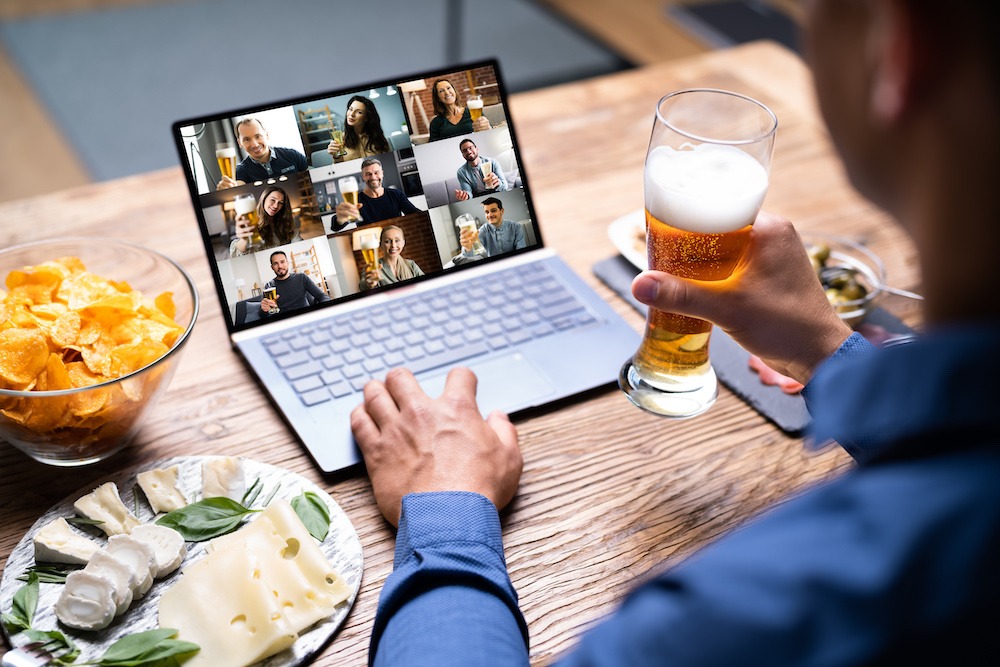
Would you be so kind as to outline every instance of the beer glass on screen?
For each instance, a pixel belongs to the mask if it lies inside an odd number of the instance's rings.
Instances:
[[[493,172],[493,163],[487,160],[481,160],[480,168],[484,184],[485,185],[488,178]]]
[[[349,176],[338,179],[338,189],[345,202],[349,203],[355,206],[358,206],[358,183],[356,177]],[[356,222],[361,218],[353,217],[348,222]]]
[[[464,213],[457,217],[455,223],[458,228],[460,233],[466,230],[472,235],[473,241],[472,251],[476,254],[483,254],[485,249],[478,237],[478,220],[472,214]]]
[[[263,242],[258,230],[257,203],[255,197],[250,194],[242,194],[234,198],[234,212],[237,220],[242,217],[246,217],[252,228],[252,233],[251,244],[258,245]]]
[[[338,121],[330,120],[329,127],[331,141],[342,144],[340,150],[333,156],[338,157],[342,157],[348,154],[344,145],[344,134],[343,129]]]
[[[234,146],[229,143],[218,143],[216,149],[216,155],[221,175],[235,180],[236,151]]]
[[[484,104],[480,95],[470,95],[467,100],[466,105],[470,113],[471,118],[474,123],[476,121],[481,117]]]
[[[360,243],[362,254],[366,267],[366,271],[373,271],[377,272],[379,268],[378,262],[379,258],[379,239],[377,235],[371,234],[362,237]]]
[[[277,303],[278,296],[277,292],[276,287],[266,287],[263,292],[263,296]],[[276,314],[280,312],[279,306],[275,305],[270,309],[269,314]]]
[[[768,107],[746,96],[722,90],[694,89],[671,93],[659,100],[644,168],[644,189],[648,268],[690,279],[716,281],[728,278],[743,255],[753,223],[765,197],[777,120]],[[619,377],[619,385],[634,405],[652,413],[675,418],[693,417],[706,411],[717,398],[717,379],[709,360],[709,341],[712,324],[706,321],[649,308],[643,340],[633,357],[624,364]]]

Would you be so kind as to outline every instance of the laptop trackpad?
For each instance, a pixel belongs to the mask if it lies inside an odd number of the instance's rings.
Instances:
[[[471,369],[478,377],[477,402],[484,417],[497,408],[507,413],[542,404],[555,393],[555,388],[547,378],[521,353],[513,353],[481,361],[474,361],[463,364]],[[437,397],[442,393],[447,373],[418,378],[421,385],[430,396]]]

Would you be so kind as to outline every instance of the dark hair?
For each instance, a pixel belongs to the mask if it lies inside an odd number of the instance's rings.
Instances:
[[[349,100],[346,107],[349,111],[351,105],[356,101],[362,103],[365,108],[364,124],[360,131],[365,138],[365,145],[361,147],[361,139],[353,127],[346,123],[346,113],[345,111],[344,136],[344,145],[353,150],[361,149],[368,153],[386,153],[391,150],[382,128],[379,114],[373,102],[366,97],[359,95],[354,95]]]
[[[459,144],[460,151],[465,143],[471,143],[472,145],[477,147],[476,143],[470,138],[464,138]]]
[[[456,97],[456,104],[458,104],[458,90],[450,80],[446,78],[438,78],[432,85],[432,104],[436,115],[445,116],[447,115],[447,109],[443,103],[438,99],[437,87],[439,83],[444,82],[449,83],[455,91]]]
[[[287,260],[287,255],[284,251],[280,250],[279,250],[272,253],[269,258],[269,263],[272,263],[275,256],[280,255],[284,256]]]
[[[288,194],[279,186],[268,186],[260,195],[257,206],[258,224],[258,231],[267,246],[272,246],[290,243],[295,235],[295,227]],[[268,195],[276,191],[281,193],[284,198],[281,209],[276,217],[271,217],[264,208],[264,202]]]
[[[499,209],[503,210],[503,204],[501,200],[495,197],[489,197],[483,200],[482,200],[481,204],[485,207],[492,204],[496,204]]]

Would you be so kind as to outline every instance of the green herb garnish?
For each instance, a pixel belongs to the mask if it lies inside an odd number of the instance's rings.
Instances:
[[[58,631],[45,631],[29,629],[24,632],[32,641],[41,643],[43,649],[52,655],[57,658],[57,664],[73,663],[80,654],[80,650],[71,639],[67,637]]]
[[[247,507],[251,507],[262,489],[262,484],[258,476],[244,494],[241,500],[241,504]]]
[[[77,526],[98,526],[104,523],[104,520],[99,520],[82,517],[70,517],[66,519],[67,523]]]
[[[28,581],[29,577],[32,573],[36,574],[40,583],[45,583],[64,584],[69,573],[82,568],[82,566],[74,565],[39,565],[37,564],[30,567],[16,578],[18,581]]]
[[[172,511],[159,518],[155,523],[177,530],[187,542],[198,542],[208,540],[231,532],[241,525],[246,515],[260,511],[251,509],[226,497],[211,497]]]
[[[113,643],[98,661],[79,663],[85,665],[99,665],[103,667],[138,667],[155,663],[199,651],[200,647],[196,644],[172,638],[177,634],[177,629],[167,628],[159,628],[126,636]]]
[[[308,491],[296,497],[291,502],[292,507],[304,525],[312,536],[321,542],[325,540],[329,532],[330,520],[329,508],[319,495],[314,492]]]
[[[22,631],[30,629],[38,603],[39,583],[38,574],[30,573],[27,579],[27,583],[18,590],[13,596],[11,612],[1,614],[0,618],[7,629],[8,634],[12,635]]]

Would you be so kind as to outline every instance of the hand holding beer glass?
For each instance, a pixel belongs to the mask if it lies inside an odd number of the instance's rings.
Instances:
[[[684,278],[711,281],[729,278],[744,253],[753,223],[765,197],[777,120],[767,107],[748,97],[723,90],[693,89],[670,93],[659,101],[644,169],[644,188],[648,267]],[[651,413],[676,418],[692,417],[706,411],[717,398],[717,379],[709,360],[709,340],[712,324],[706,321],[649,308],[643,340],[633,357],[622,367],[618,385],[635,405]]]
[[[278,314],[280,310],[277,304],[278,296],[276,287],[266,287],[263,292],[264,298],[272,303],[266,304],[270,307],[263,310],[270,314]]]
[[[241,194],[234,198],[234,207],[236,235],[251,245],[259,245],[263,242],[258,230],[257,202],[253,194]],[[246,251],[245,247],[240,251]]]
[[[484,103],[480,95],[470,95],[466,101],[466,106],[470,112],[470,116],[473,122],[473,127],[475,131],[479,131],[489,129],[489,120],[481,121]]]
[[[459,239],[463,250],[470,250],[476,254],[481,254],[485,253],[485,249],[479,239],[478,230],[478,221],[472,214],[464,213],[457,217],[455,223],[459,230]]]
[[[216,188],[221,189],[235,186],[236,149],[233,145],[227,142],[217,143],[216,150],[216,156],[220,172],[220,180]]]
[[[480,169],[482,176],[484,185],[488,188],[494,189],[499,186],[499,178],[494,173],[493,168],[493,164],[491,161],[483,159],[480,164]]]
[[[343,200],[341,205],[338,205],[338,222],[342,213],[346,218],[343,222],[356,222],[362,219],[358,211],[358,184],[357,179],[353,176],[349,176],[338,179],[338,189]],[[348,205],[341,210],[344,203]]]
[[[361,237],[360,246],[365,264],[365,279],[370,289],[371,288],[377,287],[379,283],[379,247],[380,245],[378,236],[374,234],[372,234]]]

